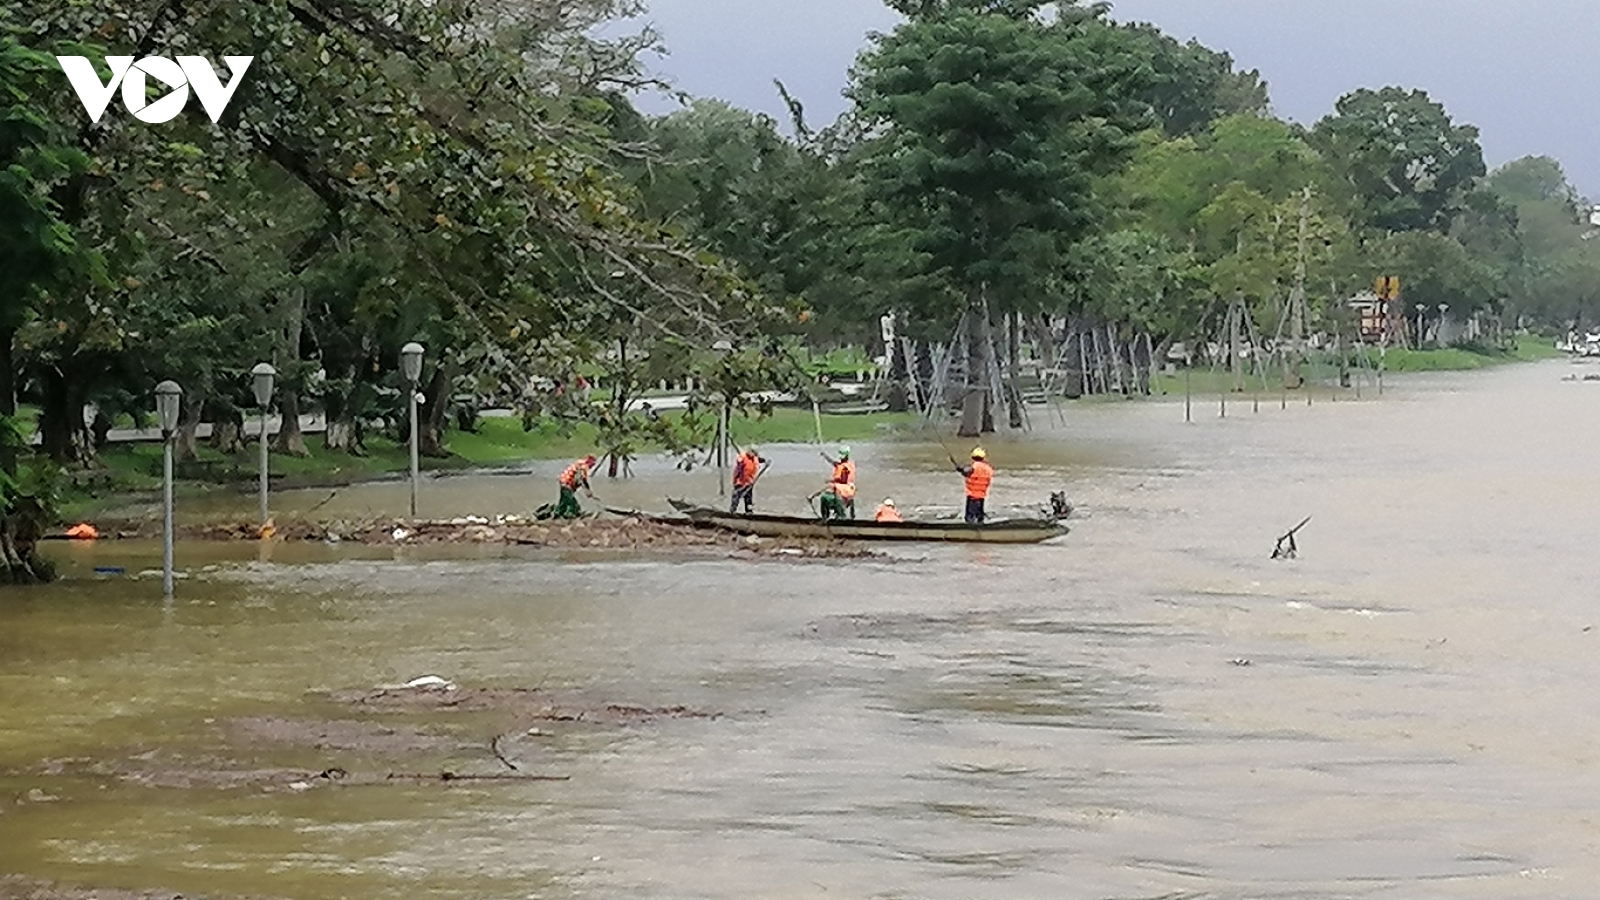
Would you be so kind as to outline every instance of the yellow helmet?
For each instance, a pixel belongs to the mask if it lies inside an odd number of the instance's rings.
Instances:
[[[986,459],[986,451],[981,447],[976,447],[971,453],[971,458],[981,460]]]

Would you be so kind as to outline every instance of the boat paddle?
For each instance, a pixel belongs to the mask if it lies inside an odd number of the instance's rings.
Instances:
[[[771,467],[771,460],[764,462],[748,487],[753,488],[762,476]]]
[[[962,468],[953,453],[945,443],[941,435],[937,438],[941,447],[945,450],[950,461],[957,472],[961,472]]]

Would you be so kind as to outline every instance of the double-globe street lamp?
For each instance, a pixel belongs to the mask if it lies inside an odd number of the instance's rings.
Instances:
[[[413,519],[417,517],[419,470],[418,431],[418,390],[425,349],[421,344],[413,341],[406,344],[401,350],[401,361],[402,373],[408,384],[408,396],[410,439],[410,514]]]
[[[173,440],[180,416],[182,388],[174,381],[166,380],[158,384],[155,389],[157,414],[162,434],[163,448],[163,507],[164,511],[163,530],[163,585],[164,597],[169,599],[174,596],[174,557],[173,534],[174,527],[173,478]]]
[[[272,365],[264,362],[255,366],[252,371],[252,387],[260,415],[259,486],[260,525],[264,536],[269,518],[269,476],[268,419],[276,372]]]

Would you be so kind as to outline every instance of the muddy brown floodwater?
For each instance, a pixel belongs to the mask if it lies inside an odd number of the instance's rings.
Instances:
[[[1064,488],[1080,510],[1070,537],[1034,548],[902,547],[871,560],[639,559],[515,548],[181,544],[177,601],[161,602],[157,545],[139,541],[53,547],[67,577],[59,585],[0,593],[0,897],[823,898],[1591,898],[1600,879],[1600,581],[1600,383],[1565,382],[1565,362],[1393,381],[1383,400],[1218,409],[1209,397],[1185,427],[1181,403],[1081,404],[1025,439],[993,441],[998,505],[1031,505]],[[933,443],[858,445],[864,503],[954,507],[961,487]],[[428,480],[421,500],[427,517],[523,513],[548,500],[554,466],[517,473]],[[609,505],[663,509],[665,495],[715,496],[715,476],[644,465],[631,483],[599,485]],[[403,509],[404,485],[276,496],[275,508],[358,520]],[[826,470],[810,448],[764,448],[777,460],[759,498],[767,508],[798,513]],[[1297,561],[1270,562],[1274,538],[1309,514]],[[249,514],[243,495],[184,511],[189,520]],[[428,674],[454,686],[398,688]]]

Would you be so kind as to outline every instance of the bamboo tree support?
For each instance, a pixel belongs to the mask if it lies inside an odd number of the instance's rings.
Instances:
[[[1096,326],[1094,335],[1097,358],[1097,367],[1101,384],[1101,392],[1109,396],[1117,391],[1114,379],[1114,364],[1111,351],[1104,326]]]
[[[1149,332],[1144,333],[1146,353],[1146,369],[1145,392],[1147,396],[1154,394],[1155,380],[1155,368],[1157,364],[1154,353],[1153,338]]]
[[[1242,292],[1237,292],[1230,307],[1227,326],[1229,354],[1233,380],[1233,390],[1242,393],[1245,387],[1243,363],[1243,321],[1246,317]]]
[[[1084,336],[1090,356],[1086,358],[1091,375],[1090,379],[1091,393],[1097,396],[1105,392],[1105,387],[1099,350],[1100,338],[1097,326],[1091,325]]]
[[[1114,326],[1108,323],[1105,327],[1112,375],[1115,379],[1117,392],[1125,397],[1131,393],[1124,377],[1124,370],[1122,362],[1122,353]]]
[[[1231,365],[1231,360],[1226,360],[1226,353],[1222,350],[1223,344],[1218,341],[1219,353],[1209,354],[1211,358],[1211,364],[1210,371],[1218,387],[1220,402],[1220,409],[1219,418],[1226,418],[1226,403],[1228,390],[1219,374],[1219,369],[1224,365]],[[1231,317],[1227,327],[1232,327]]]
[[[1094,397],[1094,385],[1090,380],[1090,354],[1083,344],[1083,331],[1081,327],[1071,335],[1078,340],[1078,375],[1083,375],[1083,397]]]
[[[1186,363],[1184,370],[1185,402],[1185,424],[1192,424],[1193,420],[1192,415],[1192,364]]]

